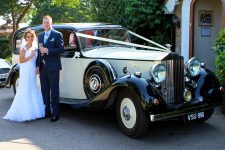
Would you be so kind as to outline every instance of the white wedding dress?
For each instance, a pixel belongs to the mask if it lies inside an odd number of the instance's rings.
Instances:
[[[36,82],[36,67],[37,51],[35,55],[33,58],[26,62],[20,64],[20,71],[19,86],[16,94],[12,104],[6,115],[2,118],[8,120],[21,122],[26,121],[33,120],[39,118],[41,118],[45,116],[45,107],[41,93],[37,87]],[[31,55],[31,50],[27,50],[26,46],[25,45],[23,49],[25,49],[26,50],[25,57],[27,57]]]

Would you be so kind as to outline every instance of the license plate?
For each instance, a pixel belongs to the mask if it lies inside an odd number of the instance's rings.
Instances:
[[[204,117],[204,112],[197,112],[199,113],[194,113],[187,115],[188,120],[190,121],[202,118]]]

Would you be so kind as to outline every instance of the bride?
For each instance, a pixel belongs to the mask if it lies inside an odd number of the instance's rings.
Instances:
[[[19,63],[20,61],[20,71],[19,86],[16,94],[12,104],[6,115],[2,118],[8,120],[21,122],[26,121],[33,120],[39,118],[41,118],[45,116],[45,106],[43,103],[43,99],[41,93],[38,89],[36,85],[36,65],[35,65],[37,57],[37,46],[36,35],[34,31],[29,29],[24,33],[24,37],[25,41],[23,40],[20,50]]]

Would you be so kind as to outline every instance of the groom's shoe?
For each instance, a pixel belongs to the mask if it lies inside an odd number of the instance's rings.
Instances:
[[[50,122],[54,122],[58,121],[59,117],[57,116],[52,115],[50,121]]]
[[[45,113],[45,118],[47,118],[51,117],[51,113]]]

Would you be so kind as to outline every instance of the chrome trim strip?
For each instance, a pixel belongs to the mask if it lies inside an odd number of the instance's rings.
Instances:
[[[204,111],[208,109],[213,108],[213,106],[211,105],[204,105],[200,106],[194,107],[182,109],[181,110],[177,110],[170,112],[158,114],[152,115],[150,115],[150,121],[153,122],[166,119],[180,116],[186,115],[197,112]]]

